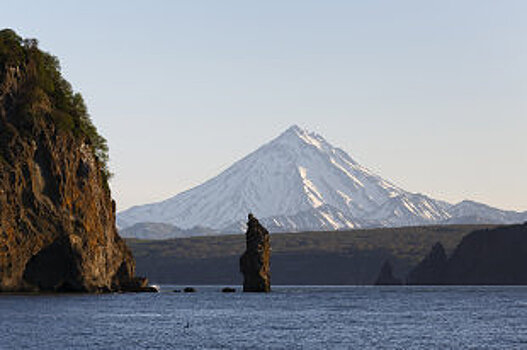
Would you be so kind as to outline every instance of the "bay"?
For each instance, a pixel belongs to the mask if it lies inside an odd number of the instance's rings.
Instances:
[[[527,349],[527,287],[495,287],[407,286],[385,287],[363,286],[274,286],[271,294],[242,294],[238,285],[236,293],[221,293],[222,286],[195,286],[197,293],[173,293],[173,289],[181,289],[185,286],[162,285],[158,294],[114,294],[22,295],[8,294],[0,295],[0,349],[215,349],[228,348],[325,349],[377,349],[466,348]]]

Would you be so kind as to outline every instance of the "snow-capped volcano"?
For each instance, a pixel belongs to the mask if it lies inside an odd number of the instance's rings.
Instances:
[[[196,226],[204,226],[227,232],[236,232],[242,229],[247,213],[252,211],[272,231],[330,230],[371,226],[397,226],[440,223],[451,219],[450,204],[432,199],[426,196],[405,191],[360,165],[341,149],[334,147],[318,134],[293,126],[276,138],[239,161],[217,176],[196,187],[161,202],[135,207],[118,214],[118,225],[123,228],[142,222],[168,223],[183,229],[189,229]]]

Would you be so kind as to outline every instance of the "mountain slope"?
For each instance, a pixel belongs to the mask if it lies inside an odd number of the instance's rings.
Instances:
[[[519,212],[502,210],[488,206],[488,205],[467,200],[465,200],[449,208],[449,212],[452,217],[443,223],[450,224],[479,223],[508,224],[520,223],[526,221],[527,221],[527,212]]]
[[[263,223],[272,226],[271,231],[331,230],[369,226],[396,226],[426,224],[447,220],[451,217],[447,210],[449,205],[424,196],[407,192],[360,165],[341,149],[333,147],[321,136],[293,126],[278,137],[242,159],[214,178],[194,188],[161,202],[131,208],[118,214],[118,225],[123,228],[142,222],[154,222],[169,223],[185,230],[198,225],[231,232],[243,228],[243,219],[249,211],[262,218]]]
[[[176,237],[181,238],[185,237],[218,235],[218,231],[204,227],[196,227],[186,230],[181,229],[173,225],[165,223],[159,223],[141,222],[125,228],[119,231],[119,235],[129,238],[147,239],[158,240],[168,239]]]
[[[290,232],[313,231],[326,231],[346,229],[364,227],[362,221],[350,217],[341,211],[327,204],[325,204],[316,208],[312,208],[289,216],[283,215],[267,217],[260,220],[265,227],[271,232]],[[246,223],[240,220],[222,229],[224,233],[242,232],[246,230]]]

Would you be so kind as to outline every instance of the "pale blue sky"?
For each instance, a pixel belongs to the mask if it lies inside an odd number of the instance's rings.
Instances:
[[[36,37],[44,48],[60,58],[65,76],[85,98],[94,121],[110,143],[112,171],[116,173],[111,185],[119,209],[166,198],[205,181],[293,124],[315,131],[362,163],[405,189],[454,202],[469,198],[507,209],[527,210],[527,1],[212,1],[2,1],[1,26],[13,28],[23,37]]]

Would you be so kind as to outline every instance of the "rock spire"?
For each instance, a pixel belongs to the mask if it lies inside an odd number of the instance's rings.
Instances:
[[[240,270],[244,277],[243,292],[270,292],[270,238],[268,232],[251,213],[248,218],[248,228],[246,234],[246,250],[240,259]]]

